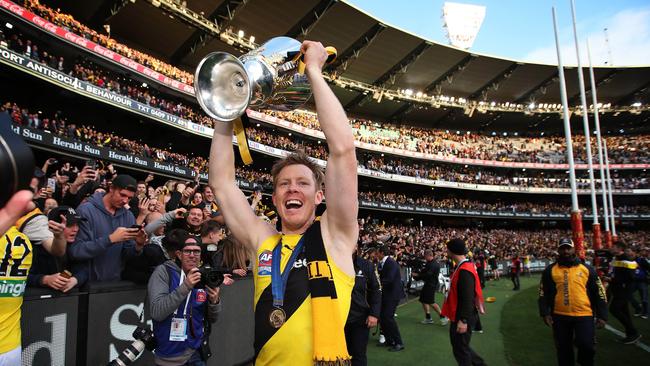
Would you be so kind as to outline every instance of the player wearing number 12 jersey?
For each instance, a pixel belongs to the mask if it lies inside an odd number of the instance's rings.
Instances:
[[[21,310],[28,272],[32,264],[32,247],[28,238],[13,226],[0,237],[0,365],[19,365],[21,358],[21,333],[20,324]]]

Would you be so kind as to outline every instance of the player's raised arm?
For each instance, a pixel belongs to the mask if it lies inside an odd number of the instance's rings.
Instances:
[[[325,174],[325,193],[327,208],[322,221],[327,225],[329,233],[336,245],[343,244],[346,251],[353,252],[358,233],[357,217],[358,201],[357,164],[354,142],[354,136],[347,117],[339,101],[325,81],[322,75],[322,67],[328,57],[323,45],[317,42],[305,41],[301,49],[305,55],[306,73],[311,83],[320,125],[325,135],[329,151],[329,156]]]
[[[235,178],[235,161],[232,143],[232,122],[227,123],[215,123],[209,159],[209,178],[208,183],[214,193],[218,205],[223,214],[226,224],[237,240],[250,248],[256,249],[260,242],[267,237],[275,233],[274,229],[256,217],[243,193],[237,186]]]

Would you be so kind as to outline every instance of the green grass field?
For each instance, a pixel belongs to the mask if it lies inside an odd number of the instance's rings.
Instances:
[[[472,346],[485,360],[490,365],[555,365],[555,353],[551,330],[542,323],[537,311],[537,289],[539,277],[521,277],[522,291],[512,291],[512,283],[506,279],[499,281],[489,281],[484,291],[484,297],[495,296],[498,301],[487,305],[487,314],[481,317],[484,334],[473,333]],[[385,348],[375,346],[378,336],[372,336],[368,348],[368,364],[393,366],[404,365],[456,365],[449,341],[449,329],[438,324],[430,325],[419,324],[424,316],[420,303],[416,300],[399,307],[397,320],[406,349],[397,353],[388,352]],[[623,365],[628,362],[634,365],[645,364],[646,360],[650,360],[650,353],[632,345],[623,345],[616,342],[617,336],[607,330],[597,330],[597,365]],[[644,337],[643,342],[650,344],[650,320],[635,319],[635,323]],[[610,325],[622,331],[622,326],[615,319],[610,319]],[[442,301],[442,296],[437,297],[438,302]]]

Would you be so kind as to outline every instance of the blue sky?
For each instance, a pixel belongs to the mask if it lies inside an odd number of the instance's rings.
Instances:
[[[576,60],[571,23],[570,0],[555,1],[537,0],[458,0],[454,2],[487,6],[485,19],[471,50],[476,52],[527,61],[549,63],[556,63],[555,47],[552,24],[551,7],[556,5],[563,59],[566,64],[575,64]],[[578,35],[582,43],[581,58],[584,66],[586,62],[586,52],[585,39],[589,36],[593,62],[596,66],[606,64],[609,59],[603,29],[608,28],[613,66],[650,65],[650,0],[576,0]],[[441,16],[444,0],[344,0],[368,13],[390,24],[428,39],[447,44]]]

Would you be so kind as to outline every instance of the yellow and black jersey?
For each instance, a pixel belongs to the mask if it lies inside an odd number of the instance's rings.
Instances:
[[[282,244],[281,255],[281,268],[282,272],[288,264],[291,255],[302,235],[298,234],[288,235],[277,234],[266,238],[257,250],[254,269],[255,293],[254,301],[255,311],[255,340],[254,345],[256,356],[255,365],[313,365],[313,331],[311,295],[309,290],[307,268],[307,260],[303,252],[298,255],[289,274],[283,306],[287,316],[286,322],[280,329],[274,329],[269,326],[269,315],[274,306],[271,291],[271,270],[273,258],[273,249],[280,240]],[[335,264],[328,254],[328,259],[338,299],[339,310],[344,324],[349,312],[351,301],[351,294],[355,278],[347,274]]]
[[[32,263],[32,247],[28,237],[19,232],[14,225],[5,233],[0,238],[0,355],[21,345],[21,332],[20,325],[21,311],[28,273]]]
[[[569,265],[551,264],[543,272],[539,290],[539,310],[541,316],[552,315],[573,316],[577,317],[594,316],[600,319],[607,320],[607,301],[604,288],[594,269],[590,266],[576,260]]]

